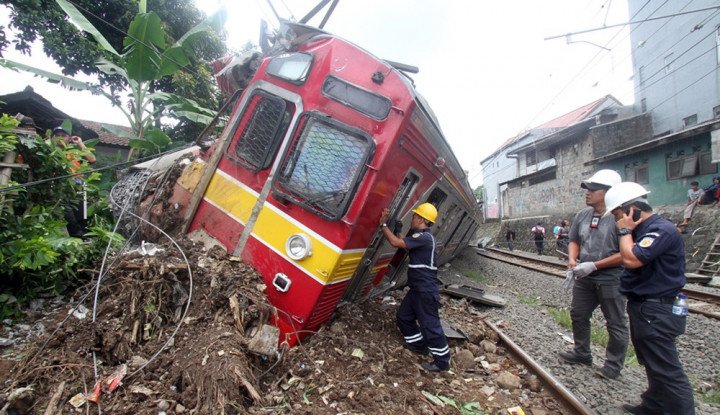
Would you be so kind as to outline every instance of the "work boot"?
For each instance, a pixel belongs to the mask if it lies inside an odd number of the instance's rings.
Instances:
[[[449,366],[444,368],[442,368],[438,366],[433,362],[425,362],[421,363],[422,368],[430,372],[438,372],[445,371],[449,370]]]
[[[590,356],[584,357],[579,355],[573,351],[563,351],[558,353],[559,357],[563,360],[569,363],[574,364],[580,364],[590,366],[592,365],[592,357]]]
[[[426,347],[421,347],[414,345],[406,343],[403,343],[403,347],[408,350],[416,354],[423,356],[429,355],[430,353],[429,349]]]
[[[620,373],[613,370],[605,366],[601,368],[596,370],[595,373],[598,376],[605,379],[613,380],[619,377]]]
[[[649,409],[641,404],[637,405],[627,404],[623,404],[622,407],[624,411],[633,415],[661,415],[665,413],[660,410],[658,411]]]

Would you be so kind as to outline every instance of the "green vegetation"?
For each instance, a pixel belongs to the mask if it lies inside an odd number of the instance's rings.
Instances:
[[[708,404],[716,405],[720,405],[720,382],[716,382],[713,387],[701,393],[702,400]]]
[[[464,272],[464,276],[477,281],[481,283],[486,284],[489,282],[488,277],[483,274],[482,272],[478,271],[469,270]]]
[[[572,330],[572,322],[569,311],[565,308],[549,308],[548,310],[549,314],[559,325],[568,330]],[[591,325],[591,343],[605,347],[608,345],[608,334],[606,328],[603,326]],[[626,365],[638,365],[637,358],[632,344],[629,345],[625,361]]]
[[[65,150],[35,135],[18,134],[12,131],[18,124],[18,119],[3,114],[0,120],[0,147],[7,153],[16,154],[27,167],[10,169],[10,182],[0,186],[0,319],[17,316],[21,304],[42,294],[57,294],[66,288],[81,282],[81,278],[91,274],[78,271],[82,269],[95,269],[94,265],[104,252],[108,241],[119,242],[122,238],[111,232],[112,221],[107,202],[97,185],[101,175],[93,173],[83,175],[88,201],[88,242],[67,235],[64,211],[69,200],[76,200],[79,185],[74,174],[72,159],[82,159],[77,150],[71,147]],[[25,187],[13,187],[21,183],[28,183],[40,179],[54,179],[58,179]],[[90,167],[82,165],[74,172],[81,175]]]
[[[530,305],[535,305],[539,304],[539,302],[538,298],[529,296],[522,295],[518,295],[517,299],[522,303]]]

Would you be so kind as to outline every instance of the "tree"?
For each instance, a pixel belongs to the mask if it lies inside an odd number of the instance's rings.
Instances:
[[[475,195],[476,200],[479,204],[483,202],[484,198],[484,185],[480,185],[473,190],[474,197]]]
[[[140,2],[138,12],[130,23],[123,41],[122,53],[118,52],[100,32],[73,3],[66,0],[55,0],[80,29],[92,36],[105,54],[96,61],[97,70],[109,76],[115,76],[123,80],[130,92],[128,108],[119,107],[129,120],[133,132],[130,137],[123,130],[107,128],[111,132],[130,138],[132,148],[155,152],[166,147],[171,140],[155,124],[164,102],[171,101],[195,102],[171,94],[154,92],[157,83],[176,74],[183,68],[189,65],[193,46],[203,39],[204,35],[218,30],[223,26],[226,15],[223,9],[190,29],[172,44],[167,42],[167,35],[157,13],[146,11],[144,1]],[[107,92],[99,85],[86,83],[14,62],[3,60],[2,65],[32,72],[77,89],[87,89],[106,96],[118,104],[117,99],[112,92]],[[133,156],[132,150],[128,158]]]
[[[10,25],[16,38],[12,43],[17,50],[27,54],[31,54],[31,43],[38,39],[42,40],[44,51],[62,67],[64,75],[72,76],[80,72],[90,75],[99,75],[103,83],[109,79],[103,73],[98,71],[94,63],[99,58],[103,56],[103,51],[90,36],[78,31],[55,0],[0,0],[0,4],[7,6],[10,11]],[[137,13],[138,7],[138,0],[73,0],[73,4],[102,35],[115,50],[122,50],[127,29]],[[207,17],[196,8],[193,0],[150,0],[146,9],[156,12],[164,24],[164,28],[170,40],[177,40],[191,28],[203,21]],[[194,53],[200,60],[211,61],[226,54],[226,48],[220,36],[206,38],[194,48]],[[0,27],[0,55],[10,44],[4,28]]]
[[[16,36],[12,43],[16,49],[29,54],[31,45],[37,38],[42,40],[44,52],[53,59],[63,68],[62,73],[67,76],[73,76],[80,72],[91,75],[97,75],[101,85],[108,87],[113,96],[128,85],[122,77],[104,72],[96,65],[97,61],[107,57],[107,48],[100,47],[93,37],[79,30],[67,19],[67,15],[55,0],[0,0],[0,3],[10,8],[10,28]],[[185,71],[154,80],[149,87],[150,92],[173,92],[193,100],[204,108],[218,109],[219,98],[210,67],[206,63],[227,54],[220,35],[216,34],[196,40],[188,54],[189,61]],[[115,51],[123,51],[127,29],[136,16],[138,9],[138,0],[72,0],[73,4]],[[205,18],[204,14],[197,9],[193,0],[149,0],[147,8],[159,16],[168,43],[172,44]],[[0,26],[0,54],[11,45],[4,28]],[[183,125],[178,130],[188,130],[187,125]],[[195,126],[191,131],[199,131],[201,127]],[[190,132],[189,137],[195,136]]]

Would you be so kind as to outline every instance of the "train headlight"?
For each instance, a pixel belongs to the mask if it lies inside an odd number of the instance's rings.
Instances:
[[[301,260],[308,257],[312,254],[312,244],[310,238],[304,234],[299,233],[293,235],[289,237],[286,243],[286,252],[288,256],[294,260]]]
[[[286,80],[295,84],[300,84],[304,83],[309,73],[313,58],[311,54],[305,53],[287,53],[272,58],[267,67],[267,72],[276,77]]]

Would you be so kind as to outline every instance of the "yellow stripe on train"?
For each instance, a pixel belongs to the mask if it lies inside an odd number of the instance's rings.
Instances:
[[[329,284],[349,279],[357,267],[364,253],[364,249],[342,250],[267,202],[261,211],[253,228],[253,236],[262,243],[282,255],[320,283]],[[229,214],[230,217],[244,225],[249,219],[253,208],[258,198],[258,194],[221,170],[217,170],[212,176],[204,197],[209,202]],[[290,236],[297,233],[305,233],[312,242],[312,255],[299,261],[293,260],[286,256],[285,245]]]

